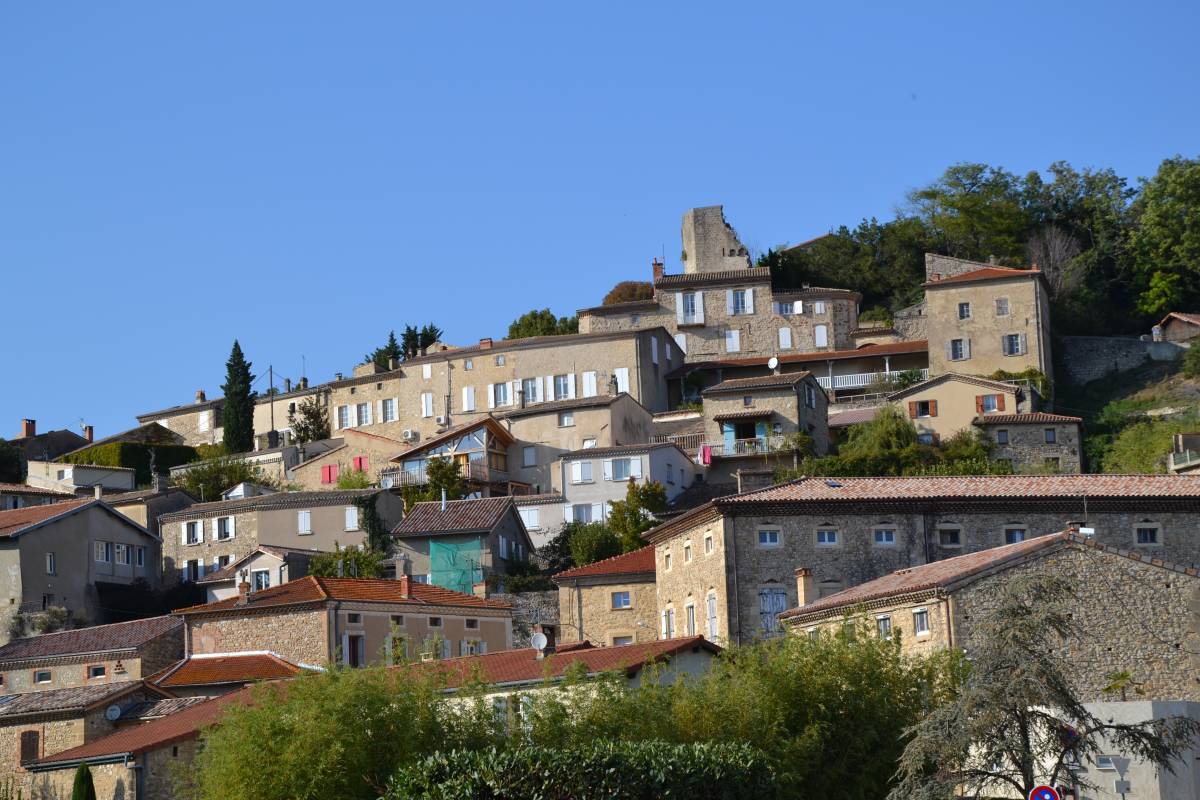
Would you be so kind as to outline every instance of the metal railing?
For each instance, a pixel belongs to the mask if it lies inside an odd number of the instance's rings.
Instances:
[[[658,443],[673,443],[677,445],[686,453],[694,457],[704,440],[704,433],[692,433],[690,434],[682,434],[672,435],[658,434],[653,437],[653,442]]]
[[[425,485],[429,482],[427,469],[411,470],[406,470],[402,468],[384,469],[380,474],[382,488],[395,488],[409,486],[420,486]],[[463,475],[466,480],[483,483],[509,480],[507,471],[489,467],[484,464],[474,462],[469,464]]]
[[[832,389],[834,390],[864,388],[876,383],[887,383],[893,380],[902,373],[911,372],[911,370],[897,370],[889,372],[875,372],[817,377],[818,383],[826,390]],[[920,379],[925,381],[929,376],[929,369],[919,369]]]
[[[714,457],[730,457],[756,455],[782,451],[785,447],[786,437],[779,435],[768,435],[768,436],[744,439],[736,439],[731,442],[724,441],[710,442],[706,443]]]
[[[1172,452],[1170,455],[1170,469],[1175,470],[1182,469],[1195,464],[1200,463],[1200,451],[1190,450],[1186,450],[1181,452]]]

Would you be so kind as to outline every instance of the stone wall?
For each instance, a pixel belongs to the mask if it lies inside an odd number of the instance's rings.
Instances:
[[[1061,370],[1060,379],[1067,383],[1082,384],[1105,377],[1114,373],[1127,371],[1141,366],[1150,361],[1168,362],[1181,358],[1186,348],[1178,343],[1169,341],[1155,342],[1132,338],[1081,336],[1062,336],[1055,340],[1060,356],[1058,363]]]
[[[1050,323],[1047,295],[1041,280],[1029,273],[999,280],[973,281],[928,286],[925,293],[928,319],[929,371],[931,377],[948,372],[984,376],[1000,371],[1020,372],[1028,368],[1040,369],[1045,375],[1052,376],[1049,335]],[[1011,335],[1020,335],[1024,346],[1024,352],[1009,354],[1004,353],[1004,339]],[[962,339],[965,358],[951,359],[950,342]],[[960,304],[969,304],[968,318],[960,318]]]
[[[720,644],[739,641],[739,632],[732,625],[728,592],[732,567],[727,546],[728,520],[717,519],[697,526],[675,538],[655,545],[656,570],[657,630],[662,636],[662,613],[673,610],[675,619],[674,636],[685,636],[685,609],[690,602],[697,607],[699,632],[709,635],[704,619],[707,597],[715,595],[717,607],[717,628],[714,640]],[[690,543],[692,554],[690,561],[686,556],[686,548]],[[666,557],[670,553],[671,567],[666,569]],[[705,543],[711,539],[711,549]]]
[[[499,593],[489,594],[489,599],[511,604],[513,608],[512,635],[513,639],[512,648],[528,648],[533,624],[538,623],[560,625],[559,593],[552,590],[538,592],[508,593]],[[560,633],[564,629],[560,626]]]
[[[751,263],[747,248],[740,242],[735,231],[725,218],[722,205],[689,209],[684,215],[681,228],[682,256],[685,273],[705,273],[749,268]]]
[[[231,616],[209,614],[186,617],[190,654],[264,650],[270,650],[293,662],[315,665],[325,664],[331,658],[327,614],[324,607],[313,609],[280,610],[252,612]]]
[[[1006,445],[996,444],[991,454],[993,460],[1010,462],[1015,472],[1027,471],[1052,471],[1074,474],[1082,472],[1082,466],[1079,425],[1074,423],[1054,423],[1050,424],[998,424],[985,426],[986,435],[995,443],[998,429],[1007,431],[1008,441]],[[1046,442],[1046,429],[1054,429],[1056,440],[1052,443]]]
[[[622,581],[620,576],[613,576],[612,583],[581,583],[577,586],[567,582],[559,588],[560,640],[564,642],[578,641],[583,638],[597,646],[612,646],[616,637],[629,637],[636,643],[655,641],[658,637],[656,586],[654,580]],[[614,609],[612,601],[613,592],[629,591],[631,604],[628,608]]]
[[[167,666],[183,657],[183,630],[180,626],[142,646],[135,655],[119,654],[102,657],[70,656],[50,659],[21,661],[19,666],[6,667],[2,673],[5,693],[16,694],[72,687],[102,685],[140,679]],[[51,673],[51,683],[34,684],[34,671],[48,669]],[[87,678],[88,668],[97,665],[105,666],[105,676],[98,678]]]

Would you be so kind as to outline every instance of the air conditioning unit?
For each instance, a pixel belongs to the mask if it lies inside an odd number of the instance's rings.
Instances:
[[[402,433],[402,439],[405,441],[413,441],[416,437],[416,432],[410,429],[405,429]]]
[[[444,415],[440,415],[435,418],[436,425],[441,426],[445,426],[447,422],[447,417]]]

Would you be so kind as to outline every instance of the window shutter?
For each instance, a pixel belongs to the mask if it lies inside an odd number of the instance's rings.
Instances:
[[[945,358],[948,360],[953,360],[952,342],[947,340],[945,347]]]
[[[917,418],[917,403],[914,401],[910,401],[908,404],[909,414],[910,418],[914,419]]]
[[[576,388],[575,373],[568,374],[568,393],[567,395],[568,399],[575,399],[576,395]]]
[[[970,338],[963,339],[964,349],[964,360],[971,358],[971,353]]]
[[[727,315],[733,316],[734,310],[734,297],[733,290],[731,289],[726,290],[726,295]]]
[[[235,517],[231,515],[228,519],[228,531],[230,538],[234,538],[236,533],[235,528]]]
[[[705,318],[703,292],[698,290],[695,293],[696,321],[701,324],[705,323]]]
[[[929,403],[930,416],[934,417],[938,416],[938,407],[937,400],[930,400]]]
[[[396,421],[398,418],[399,410],[401,407],[399,397],[393,398],[392,413],[391,421]]]
[[[359,425],[357,404],[350,404],[348,407],[348,414],[350,423],[349,427],[356,427]]]
[[[984,413],[984,395],[977,395],[975,398],[975,402],[976,412],[980,414]]]
[[[677,324],[684,324],[684,317],[683,292],[676,292],[675,295],[676,317]]]
[[[324,485],[330,483],[329,474],[329,465],[325,465],[321,467],[321,480]]]
[[[794,314],[801,315],[804,313],[804,305],[803,300],[798,300],[794,302],[793,310],[794,309]]]
[[[1023,333],[1019,335],[1019,340],[1020,354],[1027,354],[1027,335]]]
[[[463,411],[474,411],[474,391],[473,387],[468,386],[463,388],[462,393],[462,403]]]
[[[571,463],[571,481],[577,483],[582,482],[582,463],[577,461]]]
[[[630,459],[630,475],[634,478],[642,478],[642,465],[640,457],[636,456]]]
[[[678,333],[673,337],[682,354],[686,355],[687,351],[686,334],[682,333]]]
[[[755,314],[754,297],[754,290],[750,288],[746,290],[746,301],[747,313],[751,314]]]
[[[554,376],[545,376],[543,380],[544,380],[545,391],[544,396],[547,401],[553,401],[555,398]]]
[[[614,370],[614,374],[617,380],[617,388],[618,392],[629,393],[629,372],[628,368],[621,367]]]
[[[603,503],[594,503],[591,505],[592,517],[593,522],[600,522],[604,520]]]
[[[611,481],[612,479],[612,459],[607,459],[603,461],[603,476],[604,480]]]
[[[487,384],[488,404],[488,408],[490,409],[495,407],[495,392],[494,390],[495,384]]]
[[[573,506],[569,505],[564,505],[564,520],[567,524],[574,521],[573,510]]]
[[[998,411],[1005,411],[1005,395],[1000,393],[997,397],[997,403],[996,407]]]
[[[593,397],[597,395],[597,374],[595,371],[583,372],[583,398]]]
[[[340,425],[340,407],[333,407],[333,427],[332,425],[333,430],[339,430],[341,426]]]
[[[790,328],[779,328],[779,345],[781,349],[790,349],[792,346],[792,337]]]

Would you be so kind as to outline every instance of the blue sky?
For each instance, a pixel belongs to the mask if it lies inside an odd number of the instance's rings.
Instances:
[[[650,259],[665,252],[669,270],[678,269],[680,215],[687,207],[720,203],[751,247],[796,242],[869,216],[890,217],[905,194],[957,161],[985,161],[1022,173],[1062,159],[1079,166],[1111,166],[1130,178],[1151,174],[1164,156],[1200,152],[1196,3],[779,3],[226,3],[9,3],[0,14],[0,435],[16,436],[20,417],[37,417],[40,429],[96,424],[98,436],[131,427],[136,413],[188,401],[199,387],[216,396],[232,340],[238,337],[257,371],[299,377],[303,355],[313,382],[349,369],[393,327],[435,321],[455,344],[504,334],[511,319],[534,306],[565,314],[594,303],[619,279],[648,277]]]

